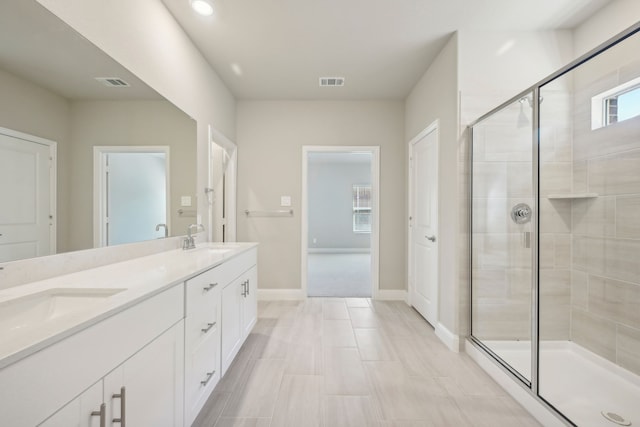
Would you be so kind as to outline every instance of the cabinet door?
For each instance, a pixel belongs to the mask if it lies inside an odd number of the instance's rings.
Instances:
[[[183,426],[184,360],[184,323],[182,320],[142,349],[104,378],[105,401],[108,407],[108,427],[121,425],[113,420],[121,417],[122,408],[126,408],[125,415],[126,424],[132,426],[143,426],[166,427]]]
[[[242,319],[243,289],[242,283],[244,279],[244,275],[229,284],[222,290],[221,305],[221,369],[223,376],[230,365],[242,344],[243,336]]]
[[[243,300],[243,311],[242,315],[243,319],[243,334],[245,339],[247,337],[253,328],[257,320],[257,267],[254,266],[242,276],[242,281],[247,283],[246,286],[246,291]]]
[[[43,427],[100,427],[100,416],[92,416],[92,412],[99,412],[103,399],[103,382],[99,381],[84,392],[57,412],[38,426]]]

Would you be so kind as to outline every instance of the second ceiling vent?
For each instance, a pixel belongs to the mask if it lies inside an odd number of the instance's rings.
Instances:
[[[340,87],[344,86],[345,77],[321,77],[319,80],[320,87]]]

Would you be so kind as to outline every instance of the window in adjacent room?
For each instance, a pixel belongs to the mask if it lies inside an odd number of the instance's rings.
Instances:
[[[352,190],[353,220],[353,233],[371,233],[371,185],[353,185]]]

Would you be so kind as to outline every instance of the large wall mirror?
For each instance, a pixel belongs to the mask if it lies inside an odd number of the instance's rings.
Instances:
[[[0,262],[116,244],[185,234],[188,224],[196,221],[196,122],[33,0],[3,0],[0,4]],[[49,241],[40,242],[38,235],[48,236]],[[48,167],[49,157],[53,157],[53,167]],[[146,216],[142,213],[153,210],[155,214]]]

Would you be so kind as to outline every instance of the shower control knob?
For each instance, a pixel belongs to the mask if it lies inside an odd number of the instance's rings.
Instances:
[[[529,205],[523,203],[519,203],[513,207],[510,214],[513,221],[517,224],[523,224],[528,223],[531,219],[532,211]]]

